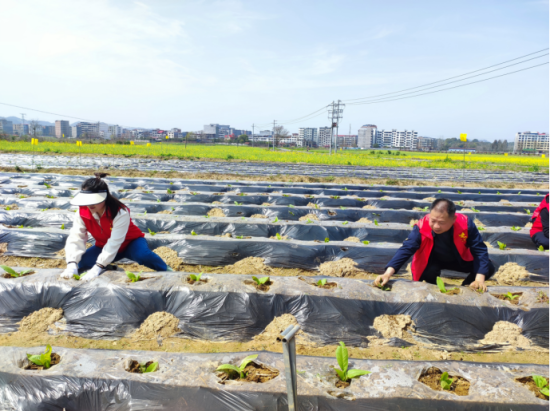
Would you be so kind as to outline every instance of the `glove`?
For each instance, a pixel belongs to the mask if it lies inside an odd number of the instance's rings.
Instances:
[[[82,281],[86,282],[91,281],[99,276],[105,269],[96,265],[94,265],[85,275],[81,277],[81,281]]]
[[[78,266],[76,263],[72,262],[67,264],[67,268],[60,274],[61,278],[69,279],[74,277],[72,276],[78,274]]]

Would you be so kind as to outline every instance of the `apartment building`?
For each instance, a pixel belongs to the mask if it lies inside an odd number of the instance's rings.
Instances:
[[[332,132],[332,128],[330,127],[319,127],[318,132],[318,146],[323,147],[330,147],[331,143]]]
[[[0,119],[0,133],[3,134],[13,135],[14,133],[13,127],[13,123],[10,121],[4,119]]]
[[[436,138],[426,137],[418,137],[418,142],[417,149],[423,151],[427,151],[436,150],[437,148],[437,140]]]
[[[520,152],[524,151],[531,152],[549,152],[549,137],[547,133],[543,133],[526,131],[516,133],[514,145],[514,152]]]
[[[390,130],[379,130],[376,132],[375,145],[380,148],[387,148],[416,149],[418,145],[418,132],[411,130],[398,131],[395,129]]]
[[[358,130],[357,143],[357,147],[363,149],[367,149],[373,147],[376,139],[377,125],[367,124],[363,126]]]
[[[310,146],[319,145],[318,130],[317,128],[299,128],[299,137],[304,143],[305,146],[307,141],[309,146]]]
[[[60,138],[64,137],[63,136],[67,137],[71,137],[72,133],[71,127],[69,121],[63,120],[56,120],[55,123],[55,137]]]
[[[345,147],[350,148],[357,147],[357,142],[358,136],[356,135],[338,135],[337,138],[337,147]]]

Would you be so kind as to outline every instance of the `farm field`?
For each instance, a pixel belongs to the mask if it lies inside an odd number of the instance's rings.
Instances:
[[[316,151],[309,152],[286,150],[272,151],[266,148],[242,147],[227,145],[219,145],[209,146],[188,144],[186,149],[184,144],[154,143],[149,146],[142,144],[133,145],[93,144],[83,143],[81,147],[73,143],[44,142],[34,145],[24,142],[11,142],[0,140],[0,152],[10,152],[21,153],[30,152],[56,154],[89,155],[158,157],[201,160],[218,159],[236,161],[273,162],[303,164],[317,164],[351,166],[380,167],[415,167],[427,169],[439,168],[446,169],[463,169],[463,155],[455,153],[392,152],[389,155],[387,150],[354,150],[340,151],[330,157],[327,153]],[[494,170],[548,172],[549,163],[547,158],[538,156],[489,155],[473,153],[466,155],[465,168],[473,170]]]
[[[297,337],[298,401],[301,409],[354,409],[372,407],[388,411],[413,405],[419,409],[548,409],[548,399],[533,386],[533,374],[548,378],[549,333],[548,252],[536,250],[529,235],[532,214],[549,187],[541,181],[521,188],[491,187],[486,181],[455,188],[450,182],[425,180],[425,185],[362,184],[363,180],[292,182],[274,179],[184,179],[169,175],[150,177],[110,176],[108,180],[111,192],[130,208],[133,221],[144,233],[150,248],[158,253],[175,272],[156,272],[125,259],[90,283],[58,276],[65,266],[64,246],[76,209],[68,203],[86,177],[73,168],[64,173],[0,172],[0,264],[26,274],[19,276],[0,271],[0,344],[7,353],[0,360],[0,402],[33,410],[45,404],[72,410],[89,403],[137,405],[176,410],[182,397],[188,406],[209,403],[212,409],[286,409],[285,367],[278,335],[289,325],[301,325]],[[405,266],[393,279],[387,291],[374,287],[371,280],[379,274],[435,198],[448,198],[478,226],[497,271],[484,295],[459,285],[465,274],[445,270],[442,275],[448,289],[457,288],[453,295],[442,292],[437,286],[411,281],[410,270]],[[237,366],[248,355],[257,355],[251,367],[270,376],[248,381],[230,381],[216,367],[227,363]],[[348,347],[350,368],[371,371],[342,385],[333,367],[339,367],[335,355],[340,340]],[[29,370],[25,355],[42,353],[48,343],[61,361],[48,369]],[[133,363],[159,363],[156,371],[139,375],[130,371]],[[445,371],[461,386],[442,391],[438,376]],[[32,382],[38,380],[46,388],[44,395],[32,395]],[[125,271],[142,275],[133,283]],[[436,386],[428,381],[435,372]]]

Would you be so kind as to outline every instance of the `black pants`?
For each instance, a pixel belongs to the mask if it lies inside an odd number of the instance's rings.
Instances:
[[[544,235],[544,232],[540,231],[531,237],[533,242],[536,246],[537,248],[542,245],[546,251],[549,249],[549,238]]]
[[[466,286],[474,282],[479,269],[480,264],[478,259],[474,257],[474,260],[469,262],[463,261],[442,262],[431,256],[430,256],[426,267],[419,281],[426,281],[427,283],[436,284],[436,278],[441,276],[441,270],[444,269],[461,272],[470,273],[464,281],[463,280],[462,286]],[[485,276],[485,280],[488,280],[495,272],[495,268],[492,262],[489,259],[489,273]]]

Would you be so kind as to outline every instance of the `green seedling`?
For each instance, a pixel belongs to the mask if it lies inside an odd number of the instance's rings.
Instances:
[[[319,286],[325,286],[327,282],[327,280],[325,279],[322,279],[318,280],[316,284]]]
[[[324,241],[325,243],[329,243],[329,239],[327,236]]]
[[[306,221],[306,225],[307,224],[313,223],[313,221],[309,219]]]
[[[453,382],[454,381],[450,378],[449,377],[448,372],[444,372],[442,375],[440,380],[441,386],[444,390],[450,390]]]
[[[190,192],[191,195],[196,195],[199,193],[195,192]]]
[[[532,378],[540,392],[544,395],[548,397],[549,395],[549,384],[547,380],[543,377],[538,375],[533,375]]]
[[[173,185],[173,182],[168,183],[171,185]]]
[[[73,274],[73,278],[78,281],[81,279],[81,276],[76,274]]]
[[[479,226],[476,228],[480,231],[484,231],[486,229],[484,227],[480,226]]]
[[[342,206],[340,206],[340,209],[345,210],[346,210],[346,208]]]
[[[350,222],[346,221],[345,221],[341,224],[346,225]]]
[[[171,211],[175,211],[175,208],[173,207],[171,207]]]
[[[203,274],[203,272],[199,273],[201,274],[190,274],[190,277],[192,281],[196,282],[200,281],[201,278]]]
[[[335,196],[330,196],[330,198],[335,199],[340,199],[340,196],[334,195]]]
[[[459,189],[457,192],[458,194],[462,194],[462,193]]]
[[[528,209],[524,209],[526,212],[526,214],[531,215],[531,211]]]
[[[149,234],[153,236],[156,235],[156,232],[154,232],[150,229],[148,227],[148,230]]]
[[[370,241],[366,240],[362,241],[362,243],[366,245],[370,244]]]
[[[538,248],[538,251],[540,251],[544,252],[545,250],[543,246],[541,244]]]
[[[521,195],[521,191],[520,192],[519,190],[518,195]]]
[[[472,211],[474,212],[478,212],[481,210],[477,209],[476,209],[472,207]]]
[[[62,230],[66,229],[65,228],[65,224],[62,224],[61,227]]]
[[[244,370],[248,364],[252,362],[256,359],[258,355],[250,355],[243,359],[239,366],[239,367],[229,364],[223,364],[218,367],[215,371],[220,371],[227,372],[228,376],[235,372],[239,375],[240,379],[244,379],[246,376]]]
[[[504,295],[504,299],[505,298],[511,301],[515,300],[515,299],[519,298],[519,295],[514,295],[510,292],[508,292]]]
[[[236,195],[240,196],[246,196],[246,194],[244,193],[240,193]]]
[[[438,193],[442,193],[442,191],[440,190],[438,190]]]
[[[511,230],[516,231],[522,230],[521,229],[521,227],[513,226],[512,225]]]
[[[11,277],[17,278],[29,273],[33,271],[32,269],[25,270],[20,272],[19,273],[12,269],[11,267],[3,265],[0,265],[0,269],[1,268],[7,273],[11,275]]]
[[[159,199],[155,200],[159,203],[162,201]]]
[[[20,229],[24,228],[24,225],[20,225],[18,226],[16,227],[18,228],[22,228]]]
[[[347,187],[346,187],[342,190],[347,191],[348,191]]]
[[[292,208],[296,207],[294,205],[290,204],[289,203],[288,207]]]
[[[540,193],[537,192],[536,195],[539,196],[540,196]]]
[[[497,193],[497,195],[500,195],[501,194],[498,190]]]
[[[389,291],[392,289],[389,286],[381,285],[382,284],[376,286],[383,291]]]
[[[252,277],[252,278],[256,283],[259,286],[263,285],[270,281],[270,277],[269,276],[265,277],[259,278],[255,276]]]
[[[277,240],[282,240],[283,239],[281,235],[278,233],[276,233],[276,236]]]
[[[506,248],[506,244],[499,241],[497,241],[497,243],[499,247],[500,250],[504,250]]]
[[[125,271],[127,276],[130,280],[132,283],[140,281],[141,275],[143,271],[139,271],[141,272],[139,274],[135,274],[129,271]]]
[[[380,188],[379,192],[383,192],[382,188],[381,190]]]
[[[48,344],[46,347],[46,351],[42,354],[36,355],[28,354],[27,352],[27,357],[29,361],[36,365],[41,366],[42,366],[46,369],[50,368],[51,364],[51,357],[52,349],[51,345]]]
[[[481,191],[478,191],[478,194],[481,194]]]
[[[443,281],[440,277],[437,277],[436,281],[437,285],[441,292],[442,293],[446,293],[451,290],[447,290]]]
[[[244,203],[240,203],[236,201],[234,201],[234,204],[238,206],[242,206],[243,204]]]
[[[290,197],[290,195],[286,194],[281,195],[284,197]]]
[[[375,219],[374,222],[375,226],[378,226],[379,224],[377,219]]]
[[[11,208],[10,206],[6,206],[5,208],[8,212],[9,210],[10,212]]]
[[[51,199],[56,198],[52,195],[46,195],[46,198],[50,198]]]
[[[171,189],[167,189],[167,194],[173,194],[173,191]]]
[[[193,229],[191,232],[191,235],[196,236],[197,234]]]
[[[148,373],[156,371],[158,367],[158,362],[154,362],[148,366],[145,364],[147,363],[139,364],[139,369],[141,373]]]
[[[274,221],[273,222],[273,223],[277,223],[279,221],[278,217],[275,217]]]
[[[244,236],[240,235],[242,236],[235,236],[236,239],[244,239]]]
[[[370,371],[356,369],[348,370],[348,350],[345,345],[344,342],[340,342],[340,346],[336,349],[336,358],[340,369],[335,369],[341,381],[346,382],[354,378],[357,378],[363,375],[370,374]]]

